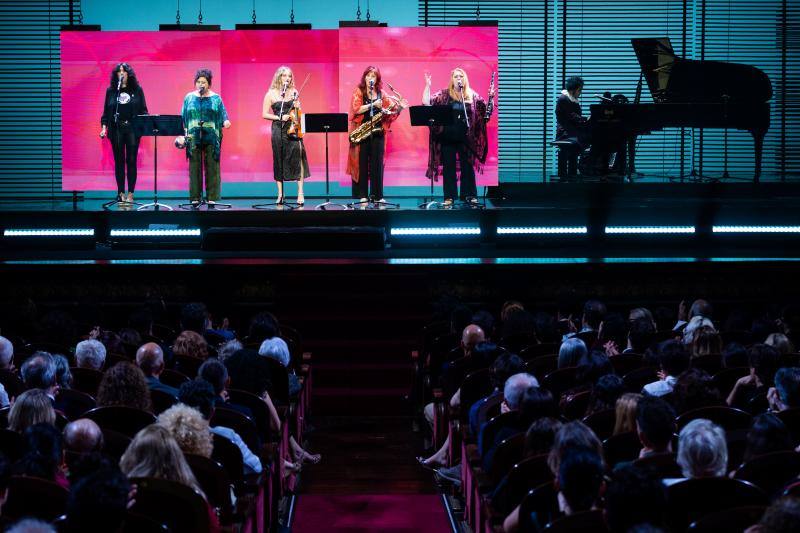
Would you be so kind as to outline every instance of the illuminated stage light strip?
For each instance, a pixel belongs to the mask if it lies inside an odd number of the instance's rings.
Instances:
[[[800,233],[800,226],[713,226],[712,231],[715,233]]]
[[[479,227],[441,227],[415,228],[391,228],[390,233],[393,236],[455,236],[480,235],[481,231]]]
[[[587,227],[583,226],[545,227],[533,227],[511,226],[499,226],[497,229],[497,235],[544,235],[567,234],[587,234]]]
[[[693,234],[697,231],[694,226],[608,226],[604,229],[606,234],[623,234],[627,235],[636,234]]]
[[[111,237],[201,237],[201,229],[197,228],[188,228],[186,229],[113,229],[109,232]]]
[[[43,228],[39,229],[4,229],[3,237],[90,237],[95,235],[94,229],[84,228],[50,228],[48,229]]]

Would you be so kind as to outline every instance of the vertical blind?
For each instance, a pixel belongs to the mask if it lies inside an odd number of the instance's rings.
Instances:
[[[60,51],[60,26],[70,24],[70,2],[66,0],[1,0],[0,5],[0,49],[4,52],[0,56],[0,195],[50,197],[61,194],[61,160]],[[80,9],[80,2],[76,0],[72,3],[75,10]]]
[[[629,39],[639,37],[670,37],[676,54],[687,59],[710,59],[753,65],[764,71],[772,81],[774,96],[771,102],[771,127],[765,139],[762,180],[800,179],[800,19],[797,2],[790,0],[542,0],[536,2],[419,0],[419,25],[450,25],[465,19],[475,19],[478,7],[482,18],[499,20],[500,57],[499,61],[500,181],[541,181],[554,171],[555,151],[546,145],[555,133],[554,101],[566,77],[580,74],[586,82],[583,98],[584,113],[588,115],[589,105],[598,101],[592,96],[607,91],[624,94],[633,101],[640,70]],[[728,170],[732,178],[753,179],[753,141],[749,133],[735,130],[672,128],[638,138],[635,169],[647,178],[679,177],[682,169],[688,178],[691,171],[714,178],[721,177],[725,163],[724,150],[727,135]],[[653,102],[645,84],[641,102]]]

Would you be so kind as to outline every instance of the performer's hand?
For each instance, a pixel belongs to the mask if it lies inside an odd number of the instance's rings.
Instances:
[[[99,135],[101,139],[105,138],[107,133],[107,127],[105,126],[103,126]]]
[[[281,120],[282,122],[286,122],[287,121],[291,118],[289,114],[284,114],[283,116],[282,114]]]
[[[425,77],[426,87],[430,87],[432,82],[432,77],[430,73],[426,71],[424,74]]]
[[[231,122],[229,120],[225,120],[223,124],[223,128],[227,128],[226,129],[231,127]]]
[[[177,136],[174,142],[176,148],[183,149],[186,145],[186,138],[183,136]]]

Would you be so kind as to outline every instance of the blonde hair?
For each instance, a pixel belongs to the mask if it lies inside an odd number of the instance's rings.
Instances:
[[[191,488],[205,497],[178,444],[167,429],[157,424],[151,424],[138,432],[120,459],[120,468],[129,478],[144,477],[151,477],[175,481]]]
[[[19,395],[10,410],[8,417],[8,428],[16,432],[22,433],[29,427],[39,423],[46,423],[54,425],[56,420],[56,414],[50,398],[43,389],[30,389]]]
[[[202,456],[210,458],[213,450],[213,444],[208,421],[204,419],[198,410],[180,403],[173,406],[160,414],[157,419],[157,424],[167,429],[176,441],[183,452]]]
[[[641,394],[635,393],[625,393],[617,399],[615,406],[615,425],[613,431],[613,435],[627,432],[636,431],[636,412],[638,401],[642,398]]]
[[[464,79],[464,85],[463,90],[466,100],[468,101],[472,100],[471,91],[468,77],[466,71],[462,68],[458,67],[451,71],[450,80],[448,87],[448,92],[451,99],[461,101],[461,93],[455,86],[453,78],[456,72],[462,72]]]
[[[193,331],[185,330],[178,336],[173,345],[173,354],[192,357],[204,360],[208,357],[208,345],[203,336]]]
[[[270,89],[275,89],[280,92],[282,88],[281,77],[283,73],[288,72],[291,76],[290,82],[287,86],[287,91],[295,88],[295,83],[293,71],[287,66],[280,66],[275,72],[272,81],[270,85]]]

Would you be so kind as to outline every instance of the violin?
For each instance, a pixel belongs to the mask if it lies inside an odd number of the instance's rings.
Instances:
[[[305,79],[299,90],[295,91],[295,101],[292,108],[289,112],[289,126],[286,134],[291,138],[296,139],[302,139],[305,134],[305,117],[298,100],[299,95],[310,78],[310,74],[308,74]]]

